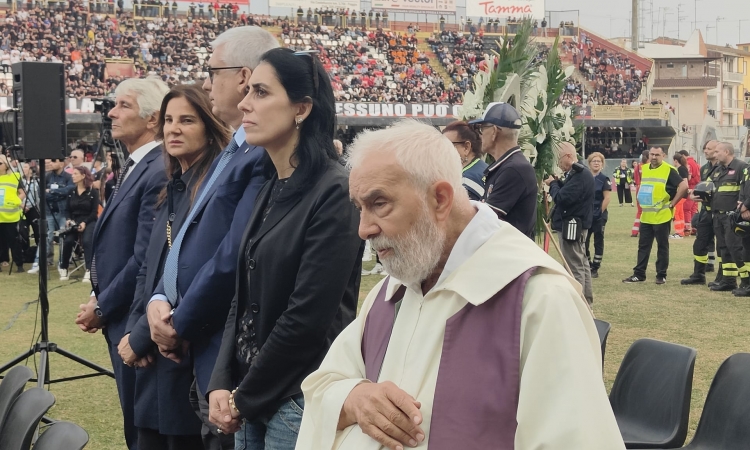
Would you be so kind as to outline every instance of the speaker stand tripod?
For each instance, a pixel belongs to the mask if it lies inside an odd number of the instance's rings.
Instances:
[[[47,247],[47,237],[46,208],[42,207],[40,211],[39,227],[42,238],[38,244],[39,255],[45,258],[39,266],[39,300],[41,308],[41,339],[29,349],[15,358],[0,367],[0,374],[19,364],[38,353],[39,357],[39,365],[36,379],[30,380],[37,382],[38,387],[43,387],[47,384],[57,383],[100,376],[108,376],[114,379],[114,373],[110,370],[62,348],[55,343],[50,341],[48,321],[49,311],[49,301],[47,295],[47,287],[48,267],[46,263]],[[51,379],[49,371],[49,353],[56,353],[72,361],[93,370],[95,372],[86,374],[55,379]],[[44,159],[39,159],[39,187],[40,199],[39,204],[46,205],[46,191],[45,170]]]

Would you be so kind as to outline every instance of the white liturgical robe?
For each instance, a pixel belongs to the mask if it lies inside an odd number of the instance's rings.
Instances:
[[[408,286],[397,314],[377,382],[391,381],[420,402],[426,438],[417,448],[429,449],[434,395],[443,346],[446,321],[468,304],[481,305],[527,271],[537,268],[525,284],[520,315],[520,391],[518,397],[514,443],[515,450],[621,450],[624,445],[606,394],[601,372],[602,364],[598,335],[590,312],[581,294],[581,287],[558,263],[512,226],[500,221],[486,205],[472,202],[478,212],[460,236],[451,252],[443,273],[435,286],[424,296],[419,286]],[[346,328],[334,342],[320,368],[305,379],[302,385],[305,398],[305,408],[296,450],[381,450],[382,446],[361,431],[357,423],[341,431],[336,430],[342,405],[352,389],[359,384],[368,382],[362,351],[362,339],[367,317],[383,282],[369,293],[362,307],[359,317]],[[402,283],[390,277],[385,298],[390,299]],[[466,442],[464,449],[477,449],[471,442]],[[482,371],[482,362],[477,360],[476,371]]]

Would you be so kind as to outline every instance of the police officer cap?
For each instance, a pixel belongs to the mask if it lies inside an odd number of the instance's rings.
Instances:
[[[512,105],[502,102],[493,102],[488,105],[482,117],[468,122],[470,124],[491,124],[499,127],[515,129],[519,129],[522,127],[521,122],[521,118],[517,110]]]

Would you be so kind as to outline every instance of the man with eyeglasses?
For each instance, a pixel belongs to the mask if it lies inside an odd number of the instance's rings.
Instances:
[[[70,164],[65,168],[65,172],[72,175],[73,170],[77,167],[80,167],[84,162],[84,152],[79,149],[71,151],[69,158],[70,158]]]
[[[517,110],[509,104],[501,102],[494,102],[489,104],[481,118],[469,122],[481,134],[482,152],[490,154],[496,161],[485,170],[485,190],[482,202],[488,204],[501,220],[508,222],[530,238],[534,238],[535,231],[538,187],[534,170],[518,145],[518,139],[522,123],[521,118]]]
[[[259,26],[232,27],[211,43],[213,52],[208,62],[209,77],[203,82],[203,89],[209,93],[213,113],[236,131],[230,144],[216,159],[206,175],[206,181],[198,195],[188,217],[193,217],[177,233],[166,261],[162,279],[148,303],[147,323],[128,324],[131,332],[129,345],[137,355],[146,354],[155,343],[164,356],[172,359],[191,358],[196,379],[191,397],[192,406],[203,422],[202,436],[205,448],[213,450],[235,448],[234,436],[222,434],[208,419],[208,405],[205,396],[221,343],[225,323],[234,294],[238,256],[242,235],[253,211],[257,195],[265,180],[262,159],[265,149],[245,143],[245,131],[241,126],[243,114],[237,107],[247,93],[248,82],[263,53],[279,46],[277,39]]]

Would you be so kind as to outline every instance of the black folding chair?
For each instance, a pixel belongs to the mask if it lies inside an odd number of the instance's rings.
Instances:
[[[0,437],[0,450],[29,450],[34,436],[35,431],[42,417],[52,406],[55,402],[54,396],[49,392],[41,388],[31,388],[19,396],[12,405],[9,412]]]
[[[601,348],[602,360],[603,364],[605,354],[608,335],[611,329],[611,324],[607,322],[598,319],[594,319],[594,320],[599,337]]]
[[[8,412],[11,406],[16,399],[23,391],[27,382],[34,377],[34,373],[27,366],[16,366],[8,371],[0,385],[0,434],[2,434],[3,425]]]
[[[43,433],[42,433],[34,446],[34,450],[82,450],[88,442],[89,437],[86,431],[74,423],[61,421],[53,424]]]
[[[616,376],[609,399],[627,449],[659,448],[664,449],[681,447],[684,443],[687,435],[694,367],[696,350],[685,346],[649,339],[642,339],[633,343],[625,356]]]
[[[739,353],[731,356],[722,363],[715,376],[709,390],[697,429],[692,441],[683,449],[698,450],[710,449],[715,450],[733,450],[750,448],[750,353]]]

